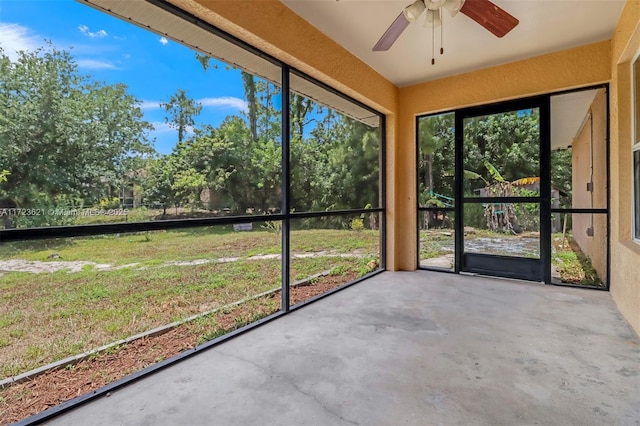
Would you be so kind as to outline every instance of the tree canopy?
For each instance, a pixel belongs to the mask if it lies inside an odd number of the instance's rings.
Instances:
[[[114,206],[134,207],[141,204],[161,208],[165,219],[168,207],[178,206],[205,211],[225,210],[237,214],[280,211],[282,199],[282,163],[281,86],[243,71],[238,71],[244,88],[246,108],[227,116],[219,125],[197,124],[203,107],[182,89],[175,90],[161,106],[165,113],[165,122],[177,132],[175,146],[169,154],[156,153],[148,134],[154,127],[144,119],[140,101],[130,94],[125,83],[107,84],[81,73],[73,55],[48,43],[45,47],[29,52],[22,52],[14,62],[0,50],[0,197],[4,206],[13,205],[23,208]],[[365,208],[378,205],[380,196],[380,131],[299,94],[290,92],[291,135],[290,150],[292,208],[298,211]],[[39,219],[14,217],[3,226],[42,226],[67,223],[72,219],[44,215]],[[195,55],[205,70],[217,67],[207,55]]]
[[[126,176],[126,164],[134,157],[143,157],[153,151],[146,134],[152,127],[143,117],[138,100],[129,94],[124,84],[107,85],[80,73],[74,58],[69,52],[56,49],[52,44],[30,52],[21,52],[14,63],[0,48],[0,169],[5,170],[1,196],[12,200],[21,207],[40,207],[71,203],[79,199],[91,202],[104,195],[105,187],[119,184]]]

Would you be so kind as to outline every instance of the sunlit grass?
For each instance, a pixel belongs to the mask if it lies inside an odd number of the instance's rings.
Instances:
[[[148,242],[143,235],[116,235],[67,239],[53,244],[39,242],[5,245],[0,248],[0,260],[19,259],[62,262],[67,261],[87,261],[115,265],[131,265],[120,269],[99,269],[89,264],[75,273],[64,270],[46,273],[6,272],[0,279],[0,378],[7,377],[197,314],[215,309],[281,287],[281,261],[278,255],[259,259],[253,256],[280,254],[280,234],[259,228],[250,232],[238,232],[218,227],[190,230],[152,232]],[[294,281],[322,272],[363,275],[371,271],[371,262],[379,262],[379,231],[302,230],[291,232],[292,249],[291,274]],[[169,262],[193,260],[206,259],[207,263],[176,265]],[[260,308],[259,316],[274,311],[270,301],[269,306]],[[217,332],[212,325],[204,338],[209,338]],[[53,251],[60,258],[48,259]],[[305,254],[310,257],[296,258],[295,254]]]
[[[23,259],[37,261],[59,260],[72,261],[90,261],[99,263],[122,264],[150,261],[154,262],[235,256],[244,256],[250,253],[257,254],[257,249],[266,253],[279,252],[280,238],[276,234],[263,230],[248,232],[234,232],[232,226],[219,226],[215,227],[182,230],[160,231],[126,234],[103,235],[53,240],[19,242],[0,245],[0,259]]]
[[[599,277],[589,258],[582,252],[570,233],[563,235],[559,233],[553,235],[553,246],[552,263],[560,275],[562,282],[567,283],[588,286],[604,286],[602,279]]]

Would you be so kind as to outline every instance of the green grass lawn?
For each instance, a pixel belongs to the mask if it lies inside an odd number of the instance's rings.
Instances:
[[[0,378],[5,378],[78,353],[247,298],[281,286],[281,260],[273,256],[262,259],[249,258],[261,255],[280,254],[280,235],[254,225],[254,232],[234,232],[231,226],[122,235],[114,235],[4,244],[0,246],[0,261],[20,259],[45,262],[88,261],[115,266],[138,264],[118,269],[100,270],[88,265],[78,272],[61,271],[35,274],[28,272],[4,272],[0,279]],[[322,253],[308,257],[291,259],[291,280],[298,280],[326,270],[355,271],[361,274],[368,272],[367,261],[379,258],[379,231],[326,230],[293,230],[291,237],[291,250],[293,254]],[[166,262],[208,260],[202,264],[176,265]],[[53,252],[59,257],[48,259]]]
[[[234,232],[230,225],[213,227],[166,231],[153,231],[129,234],[100,235],[87,237],[30,241],[4,244],[0,246],[0,259],[21,259],[43,261],[53,260],[76,261],[89,261],[119,265],[137,262],[149,262],[156,263],[179,260],[186,261],[196,259],[262,254],[280,253],[280,237],[276,233],[260,230],[249,232]],[[59,255],[59,259],[48,259],[54,253]]]

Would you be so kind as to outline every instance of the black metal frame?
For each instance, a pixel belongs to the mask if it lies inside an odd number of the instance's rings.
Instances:
[[[460,161],[456,161],[456,183],[456,197],[460,202],[455,203],[459,210],[460,217],[456,216],[456,251],[460,271],[535,281],[543,281],[545,272],[543,265],[548,253],[546,241],[550,241],[550,227],[545,225],[547,221],[540,220],[540,259],[533,259],[510,256],[501,256],[464,252],[464,216],[465,204],[474,203],[500,202],[507,203],[533,203],[538,205],[540,209],[540,218],[547,216],[548,205],[550,201],[550,154],[549,97],[534,97],[484,106],[473,107],[460,110],[455,114],[456,154]],[[463,162],[464,142],[464,119],[525,109],[538,109],[540,118],[540,144],[539,148],[540,188],[540,197],[464,197],[464,166]]]
[[[417,130],[421,118],[451,113],[455,114],[455,171],[454,190],[455,206],[451,208],[421,207],[418,202],[417,212],[432,211],[455,211],[455,263],[453,271],[436,268],[420,267],[420,254],[419,221],[417,221],[417,268],[442,272],[473,272],[483,274],[494,274],[494,269],[507,269],[504,273],[497,276],[542,281],[546,284],[609,291],[610,271],[610,220],[609,208],[610,198],[610,169],[609,165],[610,151],[610,109],[609,84],[600,84],[585,87],[548,93],[541,95],[456,110],[450,110],[416,117],[414,126]],[[464,118],[529,108],[540,107],[540,170],[540,197],[463,197],[463,163],[463,139],[462,122]],[[594,209],[573,208],[568,209],[551,208],[551,190],[550,105],[551,97],[571,93],[604,88],[606,95],[606,169],[607,207]],[[463,252],[464,239],[463,230],[463,204],[467,202],[486,202],[490,200],[521,203],[531,202],[540,204],[540,270],[531,272],[532,264],[529,258],[515,258],[522,261],[522,268],[530,272],[512,274],[509,270],[514,258],[506,256],[482,255],[483,263],[476,263],[474,259]],[[580,286],[564,283],[551,283],[551,222],[542,218],[550,217],[552,213],[582,213],[607,215],[607,231],[606,288]],[[419,152],[418,132],[416,132],[416,153]],[[416,191],[419,191],[418,173],[416,173]],[[464,268],[465,262],[471,262],[473,268]],[[418,155],[416,155],[416,170],[419,168]]]
[[[98,389],[50,408],[16,423],[17,425],[40,424],[74,408],[118,389],[241,334],[369,278],[383,272],[386,267],[386,118],[383,114],[248,44],[202,20],[165,1],[159,0],[146,0],[146,1],[210,32],[280,67],[282,72],[282,160],[282,188],[281,213],[275,214],[165,220],[149,222],[139,222],[15,229],[0,229],[0,242],[4,242],[85,236],[134,232],[180,229],[241,223],[251,223],[267,221],[282,221],[281,247],[282,257],[282,276],[281,307],[280,311],[163,361],[146,368]],[[380,144],[379,148],[380,192],[379,205],[374,208],[325,211],[291,212],[290,181],[291,176],[290,157],[290,99],[287,95],[290,91],[290,77],[292,73],[308,81],[369,111],[380,119]],[[381,215],[379,230],[380,236],[380,264],[378,269],[347,283],[292,306],[290,304],[290,240],[291,220],[317,217],[355,215],[363,213],[377,213]]]
[[[416,253],[418,269],[431,270],[448,273],[459,272],[456,268],[459,263],[456,258],[453,269],[432,267],[426,268],[420,266],[420,223],[419,216],[421,212],[454,212],[454,217],[457,218],[457,204],[453,207],[424,207],[419,204],[419,187],[420,189],[419,175],[418,171],[420,166],[419,161],[419,152],[420,148],[419,141],[419,122],[420,118],[437,116],[451,113],[455,115],[455,111],[445,111],[439,113],[429,114],[415,117],[414,122],[414,127],[416,130],[416,138],[415,142],[416,146],[416,161],[415,165],[416,169],[415,179],[416,187],[417,212],[418,218],[416,221],[416,231],[417,235],[416,248]],[[454,178],[454,199],[456,192],[455,186],[458,179],[457,180],[457,174]],[[457,243],[453,244],[457,247]],[[457,249],[454,250],[457,254]],[[456,152],[456,159],[458,156]]]

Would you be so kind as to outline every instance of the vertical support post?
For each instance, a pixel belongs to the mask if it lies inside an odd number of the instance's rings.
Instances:
[[[455,115],[454,137],[455,143],[455,166],[454,185],[455,189],[454,193],[455,215],[455,262],[454,269],[455,273],[459,273],[463,265],[464,239],[464,213],[463,209],[464,189],[464,163],[463,159],[464,153],[464,116],[456,110]]]
[[[543,273],[543,282],[547,284],[551,284],[551,237],[551,220],[552,216],[551,211],[551,123],[550,96],[544,96],[540,102],[539,120],[540,140],[540,258],[542,263]]]
[[[610,102],[609,85],[607,82],[604,86],[606,103],[605,105],[606,139],[605,143],[606,147],[606,194],[607,236],[606,277],[606,290],[610,291],[611,259],[611,229],[610,199],[611,195],[610,154]]]
[[[379,160],[380,164],[379,168],[380,172],[379,178],[380,186],[380,201],[377,207],[381,207],[384,209],[381,213],[379,230],[380,234],[380,252],[381,250],[380,267],[382,270],[386,270],[387,260],[387,240],[386,209],[387,205],[386,201],[387,197],[387,167],[386,144],[386,134],[387,130],[386,123],[386,116],[380,114],[380,158]]]
[[[281,311],[288,312],[290,308],[290,203],[290,95],[290,68],[286,65],[282,65],[281,111],[282,139],[281,143],[282,155],[281,159],[282,163],[282,191],[281,210],[284,215],[281,231],[281,261],[282,277],[281,300]]]

